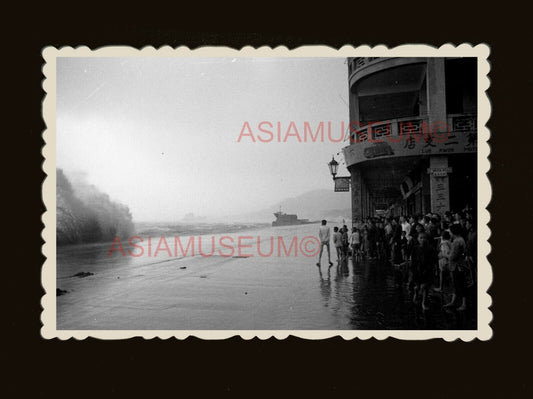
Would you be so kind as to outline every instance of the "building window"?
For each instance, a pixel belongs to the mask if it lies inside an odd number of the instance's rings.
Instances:
[[[426,77],[425,63],[415,63],[391,68],[371,74],[363,78],[354,85],[353,92],[357,97],[359,121],[363,122],[376,122],[409,117],[417,117],[426,113],[427,105],[427,96],[425,83]]]

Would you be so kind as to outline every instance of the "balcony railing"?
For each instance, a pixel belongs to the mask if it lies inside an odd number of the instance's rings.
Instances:
[[[461,115],[450,115],[448,119],[452,119],[453,132],[469,132],[477,130],[477,119],[475,115],[459,114]]]
[[[427,116],[409,117],[377,122],[361,122],[350,129],[349,135],[345,141],[349,140],[351,144],[388,138],[393,141],[409,135],[419,135],[429,131],[428,120]],[[477,116],[474,114],[454,114],[448,116],[445,123],[449,132],[454,134],[458,133],[477,132]],[[443,128],[442,123],[438,127]],[[369,141],[369,134],[371,139]]]

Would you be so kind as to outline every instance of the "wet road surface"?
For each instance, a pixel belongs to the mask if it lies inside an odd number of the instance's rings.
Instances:
[[[317,256],[309,257],[299,253],[295,256],[258,256],[255,247],[246,248],[253,256],[245,257],[200,256],[175,258],[171,256],[145,257],[124,257],[117,253],[108,257],[109,245],[96,244],[59,248],[57,256],[56,285],[63,293],[56,298],[57,310],[56,323],[59,330],[254,330],[473,330],[477,327],[475,292],[470,293],[467,311],[445,310],[442,305],[450,300],[450,288],[445,284],[444,294],[430,291],[428,311],[422,311],[421,303],[412,301],[412,295],[400,273],[387,261],[367,260],[353,262],[350,258],[338,264],[332,254],[333,266],[327,267],[327,254],[323,255],[321,268],[316,266]],[[292,239],[317,235],[318,225],[267,228],[247,233],[265,243],[261,251],[267,250],[270,237],[284,237],[287,243]]]
[[[466,311],[457,311],[453,309],[446,309],[442,306],[451,300],[451,291],[449,284],[445,284],[443,292],[439,294],[430,289],[428,299],[429,310],[423,311],[420,301],[413,302],[413,290],[407,286],[407,275],[384,260],[362,260],[354,261],[349,258],[342,263],[334,262],[334,266],[328,268],[324,265],[317,269],[322,297],[325,306],[332,312],[346,319],[349,326],[354,329],[371,330],[417,330],[421,329],[438,330],[476,329],[476,308],[474,291],[469,297],[469,306]]]

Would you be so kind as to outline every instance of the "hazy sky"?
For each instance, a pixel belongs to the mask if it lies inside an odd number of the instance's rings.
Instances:
[[[243,213],[271,206],[282,199],[320,188],[333,190],[333,183],[327,167],[332,154],[337,154],[346,143],[334,142],[327,137],[327,122],[331,121],[332,139],[341,137],[342,122],[348,123],[348,79],[345,58],[57,58],[57,166],[69,174],[83,172],[89,182],[96,185],[113,199],[129,206],[135,221],[151,221],[178,220],[188,213],[209,217]],[[294,135],[287,138],[287,142],[277,142],[277,123],[281,125],[281,140],[285,136],[292,120],[303,141],[305,121],[316,132],[320,122],[325,122],[325,138],[323,142],[299,142]],[[268,140],[268,135],[259,131],[258,124],[263,121],[271,122],[273,138],[270,143],[259,142],[257,136]],[[246,121],[257,141],[246,135],[238,140]],[[342,166],[339,174],[348,175],[347,170]],[[335,159],[343,162],[342,154]]]

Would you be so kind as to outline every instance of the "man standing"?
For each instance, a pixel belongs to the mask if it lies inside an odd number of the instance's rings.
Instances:
[[[328,247],[327,248],[329,265],[331,266],[334,264],[331,262],[330,255],[330,229],[327,225],[326,227],[327,221],[322,219],[321,224],[321,225],[319,229],[319,234],[320,246],[321,244],[318,262],[316,265],[320,267],[321,258],[323,251],[324,246]]]

